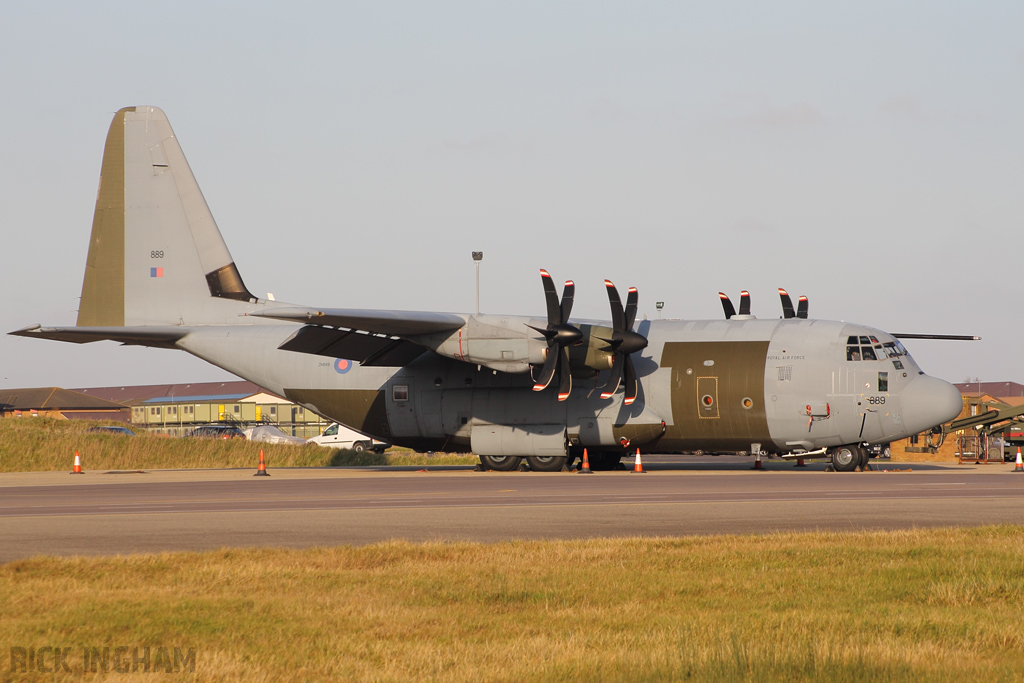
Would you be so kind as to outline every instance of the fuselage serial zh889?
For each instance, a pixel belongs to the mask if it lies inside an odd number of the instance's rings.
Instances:
[[[785,294],[783,319],[761,320],[751,317],[745,292],[737,315],[723,294],[726,319],[706,321],[636,320],[638,292],[629,289],[624,305],[613,283],[605,282],[611,310],[611,321],[570,320],[575,285],[568,281],[560,298],[549,274],[541,272],[547,316],[529,317],[306,307],[257,298],[246,289],[164,113],[155,107],[129,107],[116,113],[107,137],[77,325],[70,327],[30,326],[11,334],[79,343],[102,340],[184,350],[316,412],[376,438],[422,451],[473,451],[492,470],[511,470],[525,458],[534,471],[558,471],[587,448],[593,462],[615,462],[634,447],[653,452],[819,454],[846,472],[866,462],[865,446],[909,437],[953,418],[961,411],[961,396],[953,385],[925,374],[895,336],[861,325],[807,318],[806,299],[795,313]]]

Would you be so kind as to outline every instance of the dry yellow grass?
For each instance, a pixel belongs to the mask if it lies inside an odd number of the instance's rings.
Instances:
[[[1024,672],[1024,531],[1019,526],[845,534],[829,533],[479,544],[412,544],[403,542],[306,550],[236,550],[110,558],[32,559],[0,566],[0,645],[31,647],[62,644],[73,649],[68,663],[80,668],[82,646],[195,647],[197,680],[510,681],[765,680],[804,681],[1020,681]]]
[[[144,434],[134,437],[88,432],[97,422],[56,420],[45,418],[24,418],[20,419],[0,419],[0,472],[55,471],[71,470],[75,450],[80,452],[86,469],[103,470],[214,468],[255,467],[260,449],[264,450],[269,465],[273,467],[309,467],[375,465],[475,464],[480,461],[475,456],[451,454],[428,456],[405,452],[379,454],[342,451],[311,445],[303,447],[252,443],[241,439],[223,440],[219,439],[173,438]]]

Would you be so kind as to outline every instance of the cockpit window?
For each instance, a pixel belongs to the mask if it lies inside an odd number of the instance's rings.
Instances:
[[[847,339],[847,360],[851,361],[855,360],[860,361],[895,359],[909,354],[900,341],[880,341],[875,335],[850,335]],[[893,360],[898,369],[902,369],[902,363]]]

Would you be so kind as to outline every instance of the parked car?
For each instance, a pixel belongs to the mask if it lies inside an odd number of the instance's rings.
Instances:
[[[103,433],[116,434],[126,436],[137,436],[134,432],[126,427],[102,425],[100,426],[95,426],[89,429],[89,432],[96,433]]]
[[[349,449],[359,452],[371,450],[380,454],[391,445],[385,442],[379,441],[336,423],[332,423],[318,436],[310,438],[306,442],[328,447],[342,449]]]
[[[271,425],[257,425],[243,430],[244,435],[249,441],[277,444],[288,444],[302,446],[306,444],[306,440],[302,438],[287,435],[282,430],[275,426]]]
[[[223,439],[240,438],[244,439],[245,435],[238,428],[228,425],[205,425],[193,429],[189,436],[204,438],[216,438]]]

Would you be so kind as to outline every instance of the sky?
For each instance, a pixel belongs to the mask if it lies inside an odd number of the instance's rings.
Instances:
[[[640,313],[655,317],[654,301],[665,301],[665,318],[721,318],[717,292],[751,291],[755,316],[779,317],[778,286],[809,297],[811,317],[851,321],[894,332],[980,334],[980,342],[912,341],[907,346],[926,372],[950,380],[1024,381],[1018,263],[1024,213],[1024,2],[874,2],[565,2],[215,3],[62,2],[4,3],[0,17],[0,333],[33,324],[72,325],[76,318],[105,135],[114,112],[123,106],[154,105],[165,110],[249,290],[285,301],[319,306],[472,312],[475,305],[473,251],[482,250],[481,295],[483,312],[544,315],[538,268],[577,283],[574,317],[609,318],[603,279],[640,289]],[[183,352],[17,338],[0,335],[0,387],[96,386],[221,380],[232,376]]]

